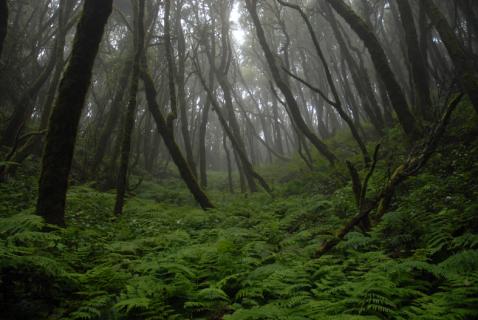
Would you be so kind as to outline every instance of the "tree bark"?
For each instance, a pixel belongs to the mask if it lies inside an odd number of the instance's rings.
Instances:
[[[441,13],[437,6],[430,0],[423,0],[422,2],[427,14],[440,36],[456,69],[462,89],[467,93],[477,113],[478,113],[478,73],[474,65],[472,58],[470,58],[460,41],[448,23],[445,16]]]
[[[335,10],[350,26],[362,40],[370,53],[373,63],[377,72],[382,79],[386,87],[392,105],[398,117],[400,123],[403,129],[410,139],[414,139],[420,137],[421,133],[415,119],[410,111],[404,94],[393,73],[383,48],[375,35],[366,22],[361,19],[343,0],[326,0]]]
[[[408,0],[396,0],[398,7],[402,24],[405,31],[405,36],[408,52],[408,60],[411,68],[411,72],[416,93],[418,106],[417,106],[423,119],[428,121],[431,120],[432,104],[430,95],[430,91],[427,80],[428,79],[427,74],[426,63],[421,52],[412,11]]]
[[[161,113],[158,105],[156,99],[157,94],[152,79],[146,72],[145,58],[143,55],[143,66],[141,74],[141,77],[144,83],[148,107],[154,118],[157,125],[158,132],[160,133],[171,156],[180,173],[181,177],[186,184],[191,193],[202,209],[206,210],[214,207],[204,191],[202,190],[192,172],[186,160],[180,150],[174,139],[174,134],[167,124],[166,120]]]
[[[92,71],[94,63],[108,18],[111,13],[113,0],[85,0],[82,14],[76,32],[70,60],[59,86],[58,96],[51,114],[42,162],[39,184],[39,191],[36,212],[45,218],[46,223],[62,226],[65,225],[65,204],[68,179],[71,167],[78,126],[87,91],[91,81]]]
[[[115,215],[120,216],[123,211],[125,193],[127,188],[127,177],[129,165],[133,132],[135,120],[137,103],[137,97],[139,82],[140,64],[144,47],[144,22],[145,0],[139,0],[135,12],[135,34],[134,41],[135,53],[133,61],[133,65],[129,93],[128,106],[127,108],[125,122],[123,130],[120,163],[117,179],[116,190],[116,198],[114,210]]]
[[[178,70],[176,78],[177,85],[178,91],[178,98],[180,117],[181,127],[181,131],[183,139],[186,158],[191,169],[194,175],[197,177],[196,165],[194,160],[193,151],[189,129],[187,113],[187,107],[185,85],[185,71],[186,49],[186,45],[185,41],[184,34],[181,24],[181,19],[178,17],[176,24],[178,43]]]
[[[128,60],[124,65],[120,75],[116,92],[110,105],[109,113],[105,124],[100,134],[91,166],[90,173],[91,177],[98,175],[98,170],[103,160],[106,153],[108,144],[111,140],[111,136],[118,125],[124,97],[132,69]]]
[[[336,156],[330,151],[326,144],[317,137],[307,126],[300,112],[300,109],[289,86],[282,76],[281,72],[276,64],[275,59],[276,59],[267,42],[265,34],[258,15],[256,6],[257,4],[257,0],[246,0],[246,7],[249,12],[256,30],[259,41],[264,53],[271,72],[275,82],[278,87],[284,95],[291,115],[296,124],[297,128],[304,134],[319,152],[321,154],[328,160],[331,165],[334,165],[337,160]]]

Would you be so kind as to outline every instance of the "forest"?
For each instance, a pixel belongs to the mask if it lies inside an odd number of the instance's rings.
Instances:
[[[0,0],[0,320],[73,320],[182,320],[255,320],[478,319],[478,0]]]

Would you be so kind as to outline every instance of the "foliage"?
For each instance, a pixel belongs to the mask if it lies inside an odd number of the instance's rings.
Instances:
[[[345,180],[329,184],[321,194],[316,181],[330,181],[324,173],[299,171],[277,175],[274,200],[263,194],[230,196],[213,190],[221,205],[217,209],[204,212],[192,206],[186,192],[177,185],[170,190],[167,185],[145,182],[136,192],[136,197],[129,199],[123,217],[112,216],[113,194],[99,192],[87,186],[78,186],[71,189],[68,198],[67,228],[45,231],[42,219],[14,203],[23,201],[31,207],[31,192],[27,178],[2,186],[1,207],[6,209],[0,217],[0,297],[4,319],[356,319],[476,319],[478,303],[478,192],[476,155],[478,149],[476,143],[457,145],[434,156],[429,170],[410,180],[400,188],[391,210],[368,234],[354,229],[333,251],[319,259],[313,259],[315,250],[356,212],[350,184]],[[387,165],[382,165],[370,183],[370,194],[376,193],[387,174]],[[303,186],[300,181],[310,181],[311,185]],[[270,167],[268,174],[273,175],[275,169]],[[313,182],[318,187],[309,190]]]

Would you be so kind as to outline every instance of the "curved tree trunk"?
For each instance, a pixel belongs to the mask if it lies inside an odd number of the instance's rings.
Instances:
[[[462,88],[468,95],[474,107],[476,112],[478,112],[478,73],[473,63],[473,60],[469,57],[467,53],[447,21],[445,16],[441,13],[437,6],[430,0],[423,0],[422,2],[426,12],[440,36],[456,69]]]
[[[64,217],[65,204],[68,179],[71,167],[78,126],[86,95],[91,79],[93,66],[108,18],[111,13],[113,0],[85,0],[82,15],[78,24],[71,55],[70,61],[61,81],[57,99],[51,114],[43,157],[39,185],[39,194],[36,209],[37,213],[45,218],[46,223],[62,226],[65,224]]]
[[[321,154],[328,160],[331,165],[334,165],[337,160],[336,156],[330,151],[326,144],[317,137],[306,124],[300,112],[300,109],[289,86],[283,78],[279,69],[275,61],[276,58],[268,45],[266,37],[258,15],[256,5],[258,0],[246,0],[246,7],[249,12],[256,30],[257,35],[273,77],[277,85],[285,97],[291,116],[297,127],[309,140],[319,152]]]
[[[326,0],[334,9],[350,26],[362,40],[370,53],[373,63],[377,72],[385,84],[392,105],[398,117],[400,124],[407,135],[412,139],[420,136],[420,131],[415,119],[410,111],[404,94],[393,73],[384,50],[376,36],[366,22],[361,19],[343,0]]]
[[[365,165],[368,166],[371,160],[365,145],[359,132],[352,119],[343,108],[335,83],[325,57],[320,46],[319,42],[311,23],[302,9],[298,6],[289,4],[281,0],[278,0],[278,2],[297,11],[305,22],[315,48],[324,69],[329,87],[334,97],[334,101],[328,101],[331,106],[335,109],[340,116],[347,124],[363,155]],[[321,90],[313,90],[319,94]]]
[[[180,173],[181,177],[186,184],[191,193],[200,206],[205,210],[209,209],[214,207],[205,193],[201,188],[191,171],[187,162],[175,141],[173,132],[167,124],[166,120],[161,113],[156,98],[157,93],[154,87],[154,84],[150,76],[146,73],[146,69],[144,65],[141,75],[141,77],[144,83],[148,107],[154,118],[157,125],[158,132],[160,133],[171,156]],[[144,55],[143,58],[145,60]]]
[[[408,60],[411,67],[411,73],[413,78],[413,82],[415,86],[415,91],[417,96],[418,110],[420,110],[421,115],[424,120],[431,120],[432,110],[432,105],[429,87],[427,81],[427,73],[426,64],[422,54],[420,48],[412,11],[408,0],[396,0],[400,14],[401,22],[405,31],[405,38],[407,43],[408,55]]]

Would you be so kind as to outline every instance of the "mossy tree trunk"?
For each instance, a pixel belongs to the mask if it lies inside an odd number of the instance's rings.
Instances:
[[[443,42],[454,65],[461,85],[463,89],[468,95],[474,107],[476,112],[478,112],[478,73],[473,62],[473,58],[468,55],[462,44],[447,21],[445,16],[441,13],[438,7],[430,0],[423,0],[422,2],[426,12],[432,23],[438,32]]]
[[[50,119],[42,161],[36,212],[45,218],[46,223],[62,226],[66,225],[64,219],[66,194],[79,122],[85,99],[91,80],[93,67],[108,18],[111,13],[113,0],[85,0],[82,14],[78,24],[70,59],[59,86],[57,99],[54,105]]]
[[[122,133],[122,139],[120,163],[117,179],[116,190],[116,198],[114,210],[114,213],[118,216],[122,214],[124,203],[124,199],[127,187],[127,177],[130,158],[132,139],[132,135],[135,121],[137,101],[137,95],[139,83],[140,64],[144,45],[144,22],[145,0],[139,0],[135,9],[134,45],[135,51],[132,71],[129,91],[128,106],[127,108],[125,122]]]
[[[420,131],[417,123],[408,106],[404,93],[391,69],[390,65],[384,50],[375,34],[366,22],[359,16],[342,0],[326,0],[334,9],[347,23],[361,39],[368,50],[377,73],[383,81],[388,93],[392,106],[405,133],[412,139],[420,137]]]

